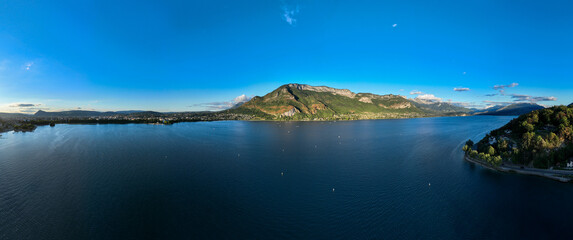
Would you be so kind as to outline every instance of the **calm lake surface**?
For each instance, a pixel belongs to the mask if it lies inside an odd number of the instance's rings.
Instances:
[[[573,237],[573,185],[536,177],[494,172],[464,161],[461,149],[467,139],[479,140],[488,132],[507,123],[513,117],[475,116],[413,119],[336,122],[249,122],[237,121],[182,123],[169,126],[151,125],[63,125],[40,127],[33,133],[4,133],[0,139],[0,239],[272,239],[276,238],[345,239],[430,239],[481,239],[502,238],[559,239]]]

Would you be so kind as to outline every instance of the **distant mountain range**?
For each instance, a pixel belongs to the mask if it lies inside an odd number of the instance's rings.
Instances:
[[[33,115],[36,117],[100,117],[104,116],[125,115],[133,116],[144,115],[162,115],[162,113],[149,111],[132,110],[126,111],[120,111],[112,112],[114,111],[102,112],[97,111],[75,110],[68,111],[52,112],[48,112],[40,110]]]
[[[40,110],[33,115],[13,113],[0,113],[0,117],[5,119],[29,117],[48,118],[76,118],[122,116],[127,117],[180,117],[185,115],[185,117],[200,116],[204,119],[214,120],[237,119],[284,120],[332,120],[341,119],[345,120],[360,119],[401,118],[439,116],[484,115],[522,115],[545,107],[532,103],[520,103],[503,106],[499,105],[484,109],[469,109],[446,102],[415,99],[409,99],[404,96],[390,94],[380,95],[369,93],[355,93],[347,89],[338,89],[325,86],[313,86],[302,84],[286,84],[263,96],[256,96],[249,101],[236,105],[230,109],[217,112],[175,112],[163,113],[150,111],[134,110],[106,112],[78,110],[54,112],[48,112]]]
[[[533,103],[516,103],[518,104],[505,105],[507,106],[499,105],[495,106],[485,109],[474,112],[474,114],[483,115],[488,115],[511,116],[515,116],[524,114],[536,110],[543,109],[546,107]]]
[[[25,114],[19,113],[0,113],[0,118],[7,119],[13,119],[25,117],[30,116]]]
[[[456,106],[452,104],[443,102],[433,102],[410,100],[403,96],[390,94],[380,95],[369,93],[354,93],[347,89],[339,89],[323,86],[313,86],[301,84],[286,84],[269,93],[262,97],[258,96],[236,108],[225,111],[229,113],[246,114],[254,115],[262,119],[320,120],[335,119],[362,119],[397,118],[454,115],[467,115],[471,110]]]

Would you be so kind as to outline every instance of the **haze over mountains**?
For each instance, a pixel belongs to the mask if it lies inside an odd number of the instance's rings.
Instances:
[[[76,110],[56,112],[48,112],[40,110],[33,115],[39,117],[96,117],[103,116],[126,115],[131,115],[150,114],[154,114],[159,115],[163,113],[151,111],[132,110],[124,111],[117,111],[113,112],[113,111],[104,112],[94,111],[80,110]]]
[[[484,115],[495,115],[504,116],[521,115],[536,110],[540,109],[544,109],[546,107],[533,103],[515,103],[517,104],[505,105],[499,105],[495,106],[485,109],[476,111],[475,114]]]

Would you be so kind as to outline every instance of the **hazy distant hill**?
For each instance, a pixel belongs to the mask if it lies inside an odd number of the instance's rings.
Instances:
[[[128,110],[126,111],[117,111],[114,113],[125,114],[130,114],[135,113],[146,112],[142,110]]]
[[[80,118],[87,117],[96,117],[111,116],[118,115],[133,116],[137,117],[142,116],[159,116],[163,115],[162,113],[150,111],[140,111],[136,110],[126,111],[110,112],[112,111],[106,112],[93,111],[77,110],[68,111],[52,112],[48,112],[40,110],[33,115],[36,117],[82,117]]]
[[[516,103],[518,104],[513,104],[505,106],[495,106],[476,113],[476,114],[483,115],[505,115],[509,116],[514,115],[520,115],[531,112],[532,111],[540,109],[543,109],[544,107],[534,103]]]
[[[435,102],[419,101],[414,99],[410,101],[417,107],[423,110],[433,113],[467,113],[471,112],[471,110],[463,107],[456,106],[452,104],[445,102]]]
[[[455,113],[461,114],[469,112],[469,110],[446,103],[425,103],[410,100],[403,96],[390,94],[386,95],[380,95],[369,93],[354,93],[347,89],[339,89],[323,86],[313,86],[301,84],[286,84],[269,93],[262,97],[257,96],[237,108],[225,111],[229,113],[251,114],[263,119],[321,120],[332,119],[364,119],[436,116]]]
[[[13,119],[26,117],[30,117],[31,115],[24,114],[18,113],[0,113],[0,118],[7,119]]]
[[[74,110],[70,111],[52,112],[48,112],[40,110],[34,114],[34,116],[39,117],[93,117],[111,115],[117,114],[113,112],[102,112],[94,111]]]

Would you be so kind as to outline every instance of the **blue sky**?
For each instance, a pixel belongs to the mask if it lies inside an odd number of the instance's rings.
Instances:
[[[573,102],[573,19],[572,1],[379,1],[289,0],[234,1],[228,0],[188,1],[55,1],[10,0],[0,3],[0,112],[34,112],[40,109],[50,111],[71,109],[185,111],[214,110],[231,102],[238,96],[264,95],[281,85],[293,82],[344,88],[357,92],[400,95],[456,102],[472,107],[520,101],[547,105],[568,104]]]

